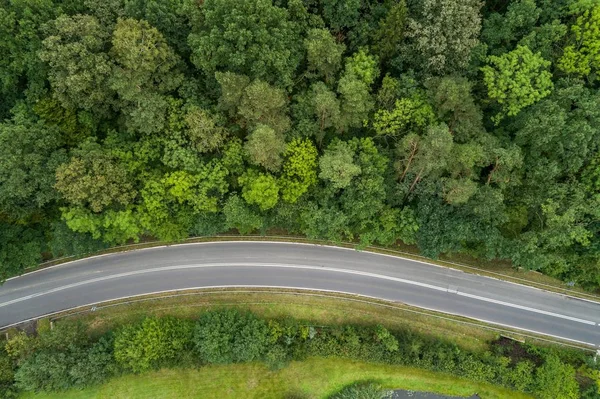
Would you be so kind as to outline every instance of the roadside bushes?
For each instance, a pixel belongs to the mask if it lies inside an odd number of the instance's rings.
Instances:
[[[196,325],[193,338],[194,346],[196,351],[203,362],[221,364],[231,363],[248,362],[262,359],[267,349],[268,341],[268,328],[266,322],[257,318],[254,314],[247,312],[241,312],[235,309],[228,309],[220,311],[209,311],[201,315]]]
[[[27,391],[59,391],[74,387],[82,387],[102,382],[118,370],[113,355],[113,346],[110,336],[101,337],[97,342],[91,342],[82,323],[57,323],[55,329],[41,330],[36,338],[28,336],[23,333],[16,334],[8,342],[5,349],[8,357],[16,367],[14,374],[14,386],[19,389]]]
[[[193,322],[169,317],[158,318],[157,317],[146,318],[140,325],[128,325],[117,331],[114,341],[114,355],[117,362],[126,369],[136,372],[142,372],[150,369],[173,364],[177,361],[182,360],[186,353],[191,350]]]
[[[29,391],[58,391],[100,383],[110,377],[122,372],[138,372],[172,366],[194,367],[206,364],[222,364],[261,361],[272,369],[283,368],[290,360],[301,360],[311,356],[324,357],[342,357],[359,360],[415,367],[456,375],[470,380],[491,383],[530,393],[540,398],[597,398],[597,387],[593,382],[599,374],[597,365],[581,352],[559,351],[512,342],[500,341],[490,346],[490,352],[472,353],[460,348],[455,344],[405,330],[391,331],[382,326],[312,326],[294,319],[276,320],[265,320],[251,313],[234,309],[204,311],[197,320],[185,320],[172,317],[149,317],[138,323],[130,324],[95,339],[90,339],[83,324],[63,322],[56,323],[54,328],[42,328],[36,337],[21,333],[12,335],[0,354],[0,390],[7,398],[13,388]],[[580,383],[575,379],[576,367]],[[354,388],[347,388],[350,395]]]

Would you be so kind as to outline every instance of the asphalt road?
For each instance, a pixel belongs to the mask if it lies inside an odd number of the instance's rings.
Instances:
[[[333,247],[285,243],[247,242],[219,242],[169,246],[94,257],[49,268],[8,280],[0,289],[0,328],[57,311],[114,299],[163,291],[222,286],[267,286],[336,291],[361,295],[399,302],[562,338],[600,347],[600,304],[429,264],[388,256]]]

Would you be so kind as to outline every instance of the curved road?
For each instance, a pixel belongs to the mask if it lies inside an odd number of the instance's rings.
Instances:
[[[332,247],[301,244],[262,242],[217,242],[168,246],[93,257],[45,269],[8,280],[0,289],[0,328],[46,314],[74,307],[125,297],[162,291],[221,286],[265,286],[337,291],[373,297],[459,315],[600,347],[600,304],[429,264],[395,257]]]

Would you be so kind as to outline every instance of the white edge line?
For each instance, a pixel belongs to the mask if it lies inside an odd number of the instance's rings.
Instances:
[[[49,313],[15,323],[9,324],[4,326],[0,326],[0,330],[4,330],[17,325],[39,319],[52,316],[61,313],[105,303],[146,296],[167,293],[186,291],[226,288],[273,288],[306,291],[337,293],[373,299],[385,302],[397,304],[397,302],[367,295],[357,294],[344,291],[321,289],[300,288],[296,287],[284,286],[254,285],[217,285],[215,286],[209,286],[195,287],[173,290],[164,290],[141,294],[125,296],[109,300],[93,302],[86,304]],[[465,316],[450,312],[442,312],[438,310],[426,307],[403,304],[410,306],[420,308],[438,313],[453,315],[490,324],[528,332],[543,336],[547,336],[563,340],[577,343],[597,348],[596,344],[581,341],[550,334],[543,333],[533,330],[513,326],[506,324],[489,321],[488,320]],[[453,321],[460,323],[457,319]],[[430,316],[435,317],[435,315]]]
[[[228,267],[266,267],[292,269],[300,269],[332,272],[356,275],[403,283],[443,292],[450,292],[449,288],[442,287],[430,284],[384,275],[361,271],[319,266],[284,264],[252,263],[214,263],[181,265],[167,266],[143,269],[109,275],[81,281],[53,288],[45,291],[39,292],[10,300],[0,304],[0,308],[16,303],[81,286],[114,279],[139,275],[176,270]],[[465,297],[531,312],[591,325],[596,325],[595,322],[570,316],[524,306],[471,294],[453,291],[451,292]]]
[[[383,256],[426,265],[455,271],[461,273],[469,274],[481,278],[485,278],[519,286],[527,289],[531,289],[576,300],[588,302],[596,305],[600,305],[600,300],[594,300],[575,296],[567,293],[563,293],[502,279],[502,278],[484,275],[474,272],[467,272],[463,270],[455,268],[413,259],[399,255],[385,254],[372,251],[367,248],[363,249],[351,248],[326,244],[309,243],[282,241],[253,240],[221,240],[217,241],[210,241],[168,244],[142,248],[134,248],[112,253],[102,254],[81,258],[51,266],[45,267],[25,273],[21,275],[12,277],[5,280],[7,281],[23,277],[32,274],[61,267],[66,267],[74,263],[102,257],[113,256],[118,256],[127,253],[172,247],[197,245],[220,244],[242,244],[246,243],[251,244],[276,244],[299,245],[331,248],[341,250],[354,251],[366,253],[373,255]]]

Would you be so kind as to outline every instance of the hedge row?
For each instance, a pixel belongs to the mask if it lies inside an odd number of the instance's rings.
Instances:
[[[6,397],[20,391],[59,391],[74,387],[84,387],[103,382],[109,377],[128,372],[138,373],[163,367],[199,367],[206,364],[222,364],[261,361],[273,369],[283,368],[290,360],[301,360],[310,356],[340,357],[416,367],[463,377],[475,381],[486,382],[533,394],[542,399],[599,398],[597,385],[593,382],[599,369],[592,359],[581,353],[570,352],[568,356],[550,349],[518,344],[518,348],[502,345],[492,345],[489,352],[481,354],[468,352],[451,343],[433,339],[407,330],[392,332],[382,326],[341,326],[317,327],[294,320],[264,320],[249,312],[228,309],[203,312],[197,320],[187,320],[170,317],[150,317],[137,324],[130,324],[92,340],[82,324],[69,322],[56,323],[53,329],[40,328],[36,337],[23,333],[13,334],[0,353],[0,384]]]

